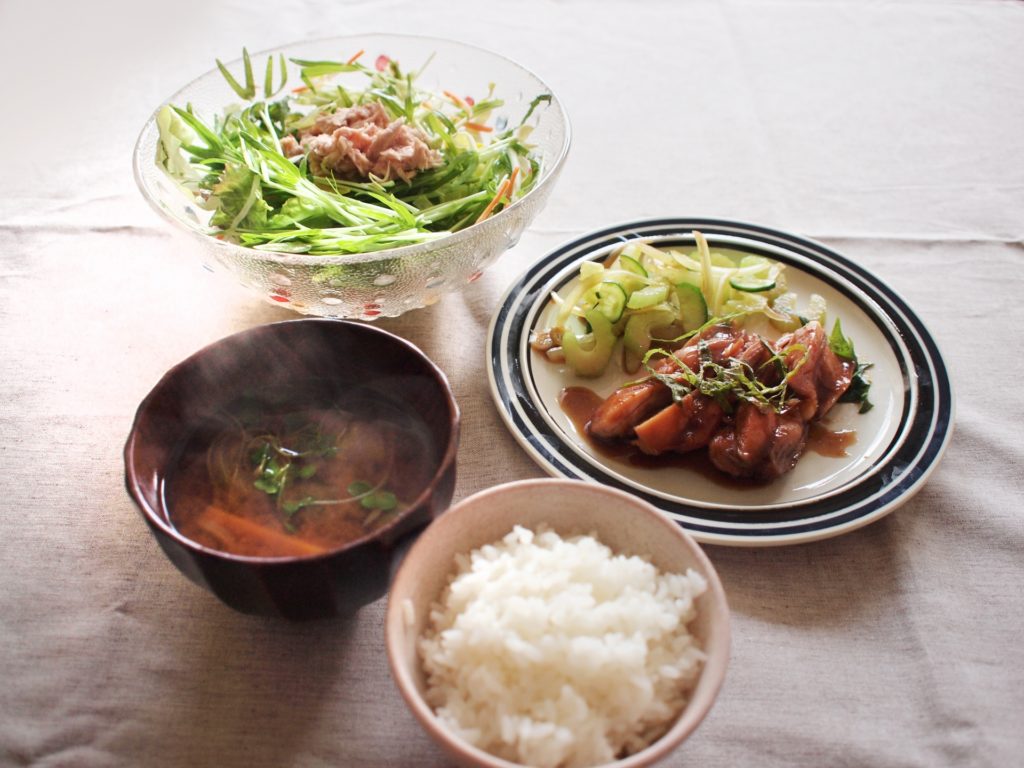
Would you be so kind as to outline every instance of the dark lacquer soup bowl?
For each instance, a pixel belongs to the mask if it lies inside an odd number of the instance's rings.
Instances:
[[[166,555],[182,573],[238,611],[300,619],[346,614],[384,595],[400,547],[448,507],[453,494],[460,414],[444,373],[414,345],[382,329],[345,320],[304,319],[259,326],[213,343],[169,370],[139,406],[124,452],[127,489]]]

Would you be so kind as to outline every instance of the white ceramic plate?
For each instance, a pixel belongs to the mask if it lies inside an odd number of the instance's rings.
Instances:
[[[551,475],[595,481],[628,490],[658,506],[704,543],[735,545],[772,545],[797,543],[837,535],[874,521],[896,508],[918,490],[937,463],[952,433],[953,403],[949,379],[934,340],[908,306],[879,279],[846,258],[817,243],[785,233],[743,223],[698,219],[663,219],[628,223],[585,235],[544,256],[510,287],[493,317],[487,340],[491,391],[504,420],[521,445]],[[827,301],[829,318],[841,318],[845,335],[853,339],[860,361],[870,361],[872,411],[860,415],[853,404],[838,404],[825,420],[830,430],[854,429],[858,438],[843,457],[830,457],[807,451],[793,471],[769,484],[747,486],[716,480],[713,473],[685,466],[652,468],[594,450],[557,402],[564,387],[584,385],[603,397],[632,377],[613,364],[600,379],[578,379],[572,372],[529,349],[530,332],[546,328],[553,309],[549,297],[576,279],[582,260],[603,260],[610,251],[631,239],[643,238],[655,245],[693,247],[692,229],[703,231],[713,249],[758,253],[786,264],[788,286],[802,297],[819,292]]]

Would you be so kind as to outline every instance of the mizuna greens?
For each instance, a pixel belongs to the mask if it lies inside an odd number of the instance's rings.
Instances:
[[[550,94],[539,94],[517,124],[498,114],[503,102],[495,96],[495,86],[477,97],[422,91],[415,82],[429,62],[408,73],[395,61],[380,55],[371,68],[361,63],[362,50],[343,62],[267,58],[261,90],[257,86],[250,55],[243,50],[243,74],[237,78],[218,60],[217,66],[242,103],[226,106],[220,115],[202,115],[189,104],[164,106],[156,116],[160,137],[156,161],[211,214],[209,224],[213,235],[251,248],[277,252],[328,255],[369,252],[438,239],[482,220],[529,192],[541,176],[541,160],[529,147],[530,119],[537,107],[551,99]],[[318,117],[373,102],[379,103],[393,120],[403,120],[423,134],[430,148],[442,155],[440,164],[407,180],[371,177],[355,181],[311,173],[307,156],[286,158],[281,141],[312,125]],[[289,65],[297,69],[301,85],[288,89]]]

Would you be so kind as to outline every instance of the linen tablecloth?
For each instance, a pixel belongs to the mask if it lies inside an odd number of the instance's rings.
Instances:
[[[441,766],[446,761],[408,713],[390,679],[382,644],[383,599],[348,619],[295,624],[236,614],[181,576],[163,556],[123,490],[121,452],[136,406],[166,369],[208,342],[254,325],[295,317],[204,271],[194,253],[143,202],[131,179],[130,154],[140,126],[161,101],[219,59],[313,37],[386,30],[452,37],[501,52],[535,70],[563,98],[575,130],[570,158],[549,205],[517,245],[478,281],[431,307],[378,323],[422,347],[448,375],[464,415],[455,500],[500,481],[543,475],[505,429],[489,393],[483,346],[490,315],[508,284],[544,252],[590,229],[649,216],[710,216],[758,223],[819,240],[872,270],[914,307],[943,350],[957,397],[956,432],[942,463],[918,495],[889,517],[848,535],[807,545],[765,549],[706,548],[724,583],[734,616],[733,657],[724,688],[707,721],[666,764],[700,766],[1007,766],[1024,764],[1024,513],[1021,506],[1024,366],[1017,337],[1024,322],[1024,4],[999,0],[627,2],[323,2],[27,3],[0,3],[0,67],[4,81],[0,144],[0,371],[0,764],[16,766]]]

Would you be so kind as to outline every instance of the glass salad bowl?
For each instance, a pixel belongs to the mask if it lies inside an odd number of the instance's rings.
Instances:
[[[524,229],[545,205],[567,155],[571,130],[563,107],[550,88],[528,70],[500,55],[463,43],[434,38],[388,34],[368,34],[295,43],[230,62],[224,67],[236,80],[235,87],[215,68],[174,93],[146,122],[135,148],[133,162],[136,181],[149,205],[194,243],[206,269],[232,278],[264,300],[309,315],[368,320],[430,305],[473,281],[506,250],[515,245]],[[526,125],[515,134],[531,150],[516,192],[502,197],[501,183],[476,198],[498,203],[478,217],[474,214],[429,240],[407,244],[395,237],[393,246],[365,252],[301,253],[302,245],[273,243],[245,244],[213,217],[208,193],[198,195],[194,186],[166,171],[167,139],[162,137],[160,123],[167,127],[168,105],[190,109],[208,126],[215,126],[227,109],[244,109],[247,99],[273,101],[313,87],[318,95],[330,88],[352,88],[356,74],[364,85],[374,69],[387,72],[391,62],[401,63],[401,75],[417,69],[415,88],[464,112],[450,138],[483,146],[510,128]],[[334,69],[343,69],[358,59],[364,71],[332,73],[334,80],[318,79],[314,63],[334,62]],[[502,102],[473,123],[472,106],[492,96]],[[206,147],[198,132],[180,143]],[[297,155],[285,174],[302,168]],[[309,78],[300,78],[302,66],[303,61]],[[503,176],[514,184],[518,173]],[[257,73],[246,80],[247,66]],[[282,61],[288,80],[281,79]],[[244,209],[231,224],[247,215]]]

